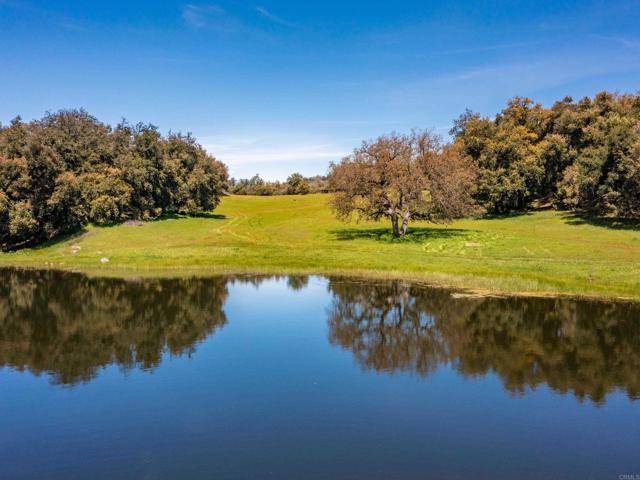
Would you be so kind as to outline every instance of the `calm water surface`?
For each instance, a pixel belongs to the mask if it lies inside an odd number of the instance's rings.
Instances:
[[[640,472],[640,305],[549,299],[471,298],[401,282],[366,282],[324,277],[260,277],[130,281],[88,278],[74,274],[0,270],[0,479],[242,479],[246,478],[307,479],[552,478],[613,479]]]

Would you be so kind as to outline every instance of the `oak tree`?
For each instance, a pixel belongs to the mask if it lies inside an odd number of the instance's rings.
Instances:
[[[394,133],[382,136],[375,140],[366,142],[338,164],[331,164],[329,182],[334,194],[330,203],[338,218],[345,220],[353,218],[375,220],[386,218],[390,219],[394,237],[405,236],[410,220],[446,221],[478,213],[479,209],[474,201],[475,171],[470,159],[453,146],[443,147],[439,138],[427,131],[414,131],[406,135]]]

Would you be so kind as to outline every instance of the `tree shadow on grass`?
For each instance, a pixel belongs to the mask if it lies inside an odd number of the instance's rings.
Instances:
[[[346,241],[364,239],[379,241],[389,243],[421,243],[428,241],[439,239],[448,239],[463,236],[469,233],[470,230],[449,228],[447,229],[441,228],[415,227],[409,229],[404,237],[398,238],[394,238],[391,228],[349,228],[330,231],[338,241]]]
[[[41,243],[27,243],[19,245],[10,246],[0,249],[0,252],[7,252],[18,251],[26,248],[30,248],[34,250],[40,250],[70,241],[74,239],[80,239],[95,234],[94,230],[88,230],[86,226],[75,232],[61,234],[54,237]],[[108,223],[96,225],[97,228],[118,226],[131,227],[139,227],[145,224],[165,220],[169,220],[191,218],[202,218],[216,220],[221,220],[229,218],[222,214],[206,213],[192,215],[172,214],[163,215],[163,216],[145,221],[129,220],[121,222]]]
[[[169,220],[191,218],[199,218],[221,220],[229,218],[223,214],[218,214],[210,212],[203,212],[205,213],[191,214],[176,214],[178,213],[171,214],[167,214],[157,218],[149,221],[154,221]]]
[[[1,251],[4,252],[14,252],[19,251],[25,248],[29,248],[33,250],[39,250],[54,246],[75,239],[79,239],[92,234],[86,227],[83,227],[79,230],[74,232],[61,234],[54,237],[41,243],[27,243],[27,244],[11,246]]]
[[[477,218],[481,220],[498,220],[513,219],[521,217],[531,216],[535,212],[528,210],[527,211],[523,211],[503,213],[487,213]]]
[[[617,230],[623,230],[640,231],[640,220],[618,218],[600,217],[591,215],[576,213],[567,213],[563,216],[568,225],[588,225]]]

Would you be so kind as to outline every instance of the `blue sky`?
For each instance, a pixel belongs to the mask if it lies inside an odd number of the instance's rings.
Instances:
[[[0,122],[5,123],[18,114],[27,119],[42,117],[44,112],[81,106],[108,124],[126,120],[150,122],[166,130],[192,132],[211,153],[228,164],[235,177],[259,173],[266,178],[284,178],[294,170],[307,174],[325,173],[329,162],[338,160],[365,139],[395,130],[430,127],[445,136],[454,119],[467,108],[493,116],[514,95],[528,96],[547,104],[568,94],[578,98],[605,89],[622,92],[637,92],[640,88],[640,1],[480,1],[317,1],[268,0],[252,2],[230,1],[70,1],[0,0]]]

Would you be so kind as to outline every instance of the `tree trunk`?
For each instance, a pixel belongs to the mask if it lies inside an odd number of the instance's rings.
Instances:
[[[401,228],[400,233],[401,236],[405,236],[408,226],[408,222],[410,214],[408,212],[402,215],[402,224]]]
[[[398,218],[397,214],[393,213],[390,217],[391,217],[391,221],[393,229],[393,234],[395,238],[400,237],[400,233],[398,223]]]

